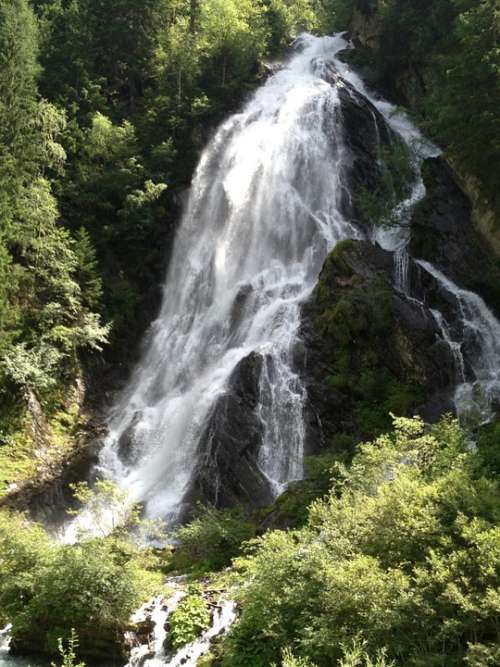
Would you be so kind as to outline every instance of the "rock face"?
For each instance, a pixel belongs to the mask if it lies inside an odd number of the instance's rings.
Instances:
[[[453,172],[446,162],[440,158],[426,160],[423,166],[422,173],[427,192],[425,197],[416,208],[412,220],[412,238],[410,248],[413,257],[430,261],[451,279],[464,288],[480,294],[494,311],[500,315],[500,266],[490,249],[477,233],[472,221],[471,204],[459,186]]]
[[[372,103],[358,92],[353,86],[339,75],[332,65],[323,75],[330,84],[336,87],[340,101],[339,113],[342,119],[342,142],[349,155],[349,159],[341,176],[345,186],[344,196],[341,205],[343,215],[368,231],[368,227],[366,217],[360,207],[359,196],[361,192],[376,192],[384,190],[385,171],[380,158],[382,153],[401,145],[400,139],[387,124],[384,118]]]
[[[393,411],[398,414],[419,412],[428,419],[452,408],[450,397],[454,377],[453,360],[447,347],[441,340],[435,318],[426,306],[392,288],[393,255],[366,241],[346,241],[337,247],[326,262],[317,287],[310,300],[303,308],[301,335],[303,351],[303,372],[308,392],[307,419],[309,452],[315,452],[322,447],[347,448],[389,426],[388,412]]]
[[[232,374],[226,392],[218,399],[198,448],[201,453],[200,462],[195,473],[192,488],[188,498],[188,505],[197,499],[222,507],[240,504],[251,506],[264,506],[273,500],[269,484],[257,465],[257,461],[262,438],[263,426],[257,411],[260,390],[259,383],[263,360],[260,355],[253,353],[240,361]]]
[[[50,528],[57,528],[68,516],[66,511],[75,506],[71,485],[89,479],[92,475],[92,471],[98,461],[99,445],[98,433],[103,431],[101,425],[96,426],[94,431],[89,430],[73,450],[52,475],[41,481],[36,479],[31,480],[12,492],[0,499],[0,506],[15,510],[28,512],[32,519],[43,523]]]

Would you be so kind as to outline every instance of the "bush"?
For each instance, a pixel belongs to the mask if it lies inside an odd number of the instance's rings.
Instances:
[[[121,634],[132,612],[160,586],[160,576],[148,570],[147,555],[127,541],[113,537],[102,539],[88,539],[74,546],[54,544],[39,525],[30,523],[23,515],[1,512],[0,517],[0,566],[2,573],[0,584],[0,608],[12,624],[13,644],[18,651],[31,652],[35,646],[42,653],[57,655],[59,640],[71,638],[73,629],[79,637],[82,656],[101,658],[119,654]]]
[[[246,555],[236,560],[235,593],[243,608],[241,618],[226,641],[225,665],[263,667],[279,661],[284,648],[293,647],[294,661],[310,661],[318,667],[398,664],[412,666],[445,664],[449,667],[463,665],[466,659],[472,664],[491,664],[496,649],[500,574],[500,486],[497,478],[487,479],[477,468],[478,453],[471,450],[467,436],[453,419],[447,417],[429,431],[420,420],[399,418],[394,420],[394,431],[360,447],[349,469],[337,463],[331,494],[312,504],[308,523],[303,529],[290,532],[273,531],[251,542],[246,548]],[[481,654],[489,658],[481,663]]]
[[[237,555],[242,543],[255,535],[255,527],[241,510],[219,510],[212,507],[204,507],[200,505],[197,510],[197,515],[195,519],[186,525],[180,527],[173,533],[173,539],[180,541],[172,563],[177,570],[194,566],[202,570],[218,570],[228,565],[233,557]]]
[[[187,596],[181,600],[177,607],[170,617],[170,631],[169,638],[172,648],[178,649],[195,640],[200,636],[202,632],[208,628],[210,624],[211,615],[206,602],[203,596],[203,590],[201,586],[193,584],[188,587]]]

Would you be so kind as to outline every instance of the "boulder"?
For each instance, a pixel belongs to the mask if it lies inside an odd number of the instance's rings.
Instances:
[[[260,377],[263,361],[261,355],[252,353],[240,361],[230,377],[226,391],[216,402],[200,442],[198,462],[193,478],[192,487],[188,495],[187,503],[191,504],[197,499],[221,507],[228,507],[238,505],[253,507],[264,506],[273,500],[270,484],[258,466],[258,456],[262,440],[263,426],[257,411],[260,389]]]

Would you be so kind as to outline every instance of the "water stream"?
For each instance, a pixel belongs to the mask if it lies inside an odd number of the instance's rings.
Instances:
[[[452,334],[450,325],[439,311],[432,311],[442,331],[443,338],[452,352],[456,367],[457,383],[454,398],[455,405],[458,415],[464,417],[468,414],[474,415],[483,424],[491,419],[493,408],[500,406],[500,324],[481,297],[474,293],[460,288],[429,262],[417,260],[417,264],[436,280],[441,289],[456,300],[459,315],[454,324],[455,330]]]
[[[132,617],[132,622],[138,624],[146,622],[152,626],[152,630],[149,636],[131,650],[129,662],[126,667],[196,667],[199,658],[208,652],[214,639],[227,632],[236,619],[236,605],[232,601],[222,598],[216,604],[212,604],[210,625],[195,641],[191,642],[177,650],[169,650],[167,624],[170,616],[186,594],[173,579],[166,583],[173,587],[173,593],[166,601],[161,595],[148,603]]]

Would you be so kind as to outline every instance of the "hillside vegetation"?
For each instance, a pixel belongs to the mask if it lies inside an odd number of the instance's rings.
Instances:
[[[461,424],[448,414],[432,425],[390,414],[413,414],[428,386],[411,378],[405,381],[385,366],[394,320],[389,281],[359,281],[348,266],[345,275],[333,273],[349,243],[330,257],[316,291],[321,307],[314,325],[327,343],[324,363],[335,369],[327,378],[326,398],[343,394],[349,398],[348,426],[307,463],[306,480],[294,483],[272,506],[251,512],[201,506],[172,536],[176,549],[141,548],[140,508],[133,506],[124,526],[104,536],[82,534],[77,545],[58,544],[43,527],[6,503],[27,484],[58,476],[76,449],[85,447],[95,434],[99,410],[135,360],[140,339],[160,304],[160,289],[184,195],[202,149],[223,117],[238,109],[302,30],[323,34],[350,29],[358,48],[343,55],[380,91],[410,112],[462,175],[473,178],[483,205],[500,211],[500,8],[494,0],[0,0],[0,627],[12,622],[13,649],[57,657],[59,641],[79,642],[78,655],[87,660],[124,659],[122,638],[132,611],[162,589],[165,574],[188,574],[188,595],[173,621],[173,646],[182,646],[206,628],[210,617],[203,590],[228,590],[239,604],[239,618],[226,638],[219,637],[199,667],[494,667],[500,664],[500,424]],[[102,501],[129,504],[114,487],[103,484],[94,491],[78,486],[77,500],[102,508]],[[496,273],[488,256],[472,283],[484,287]]]

